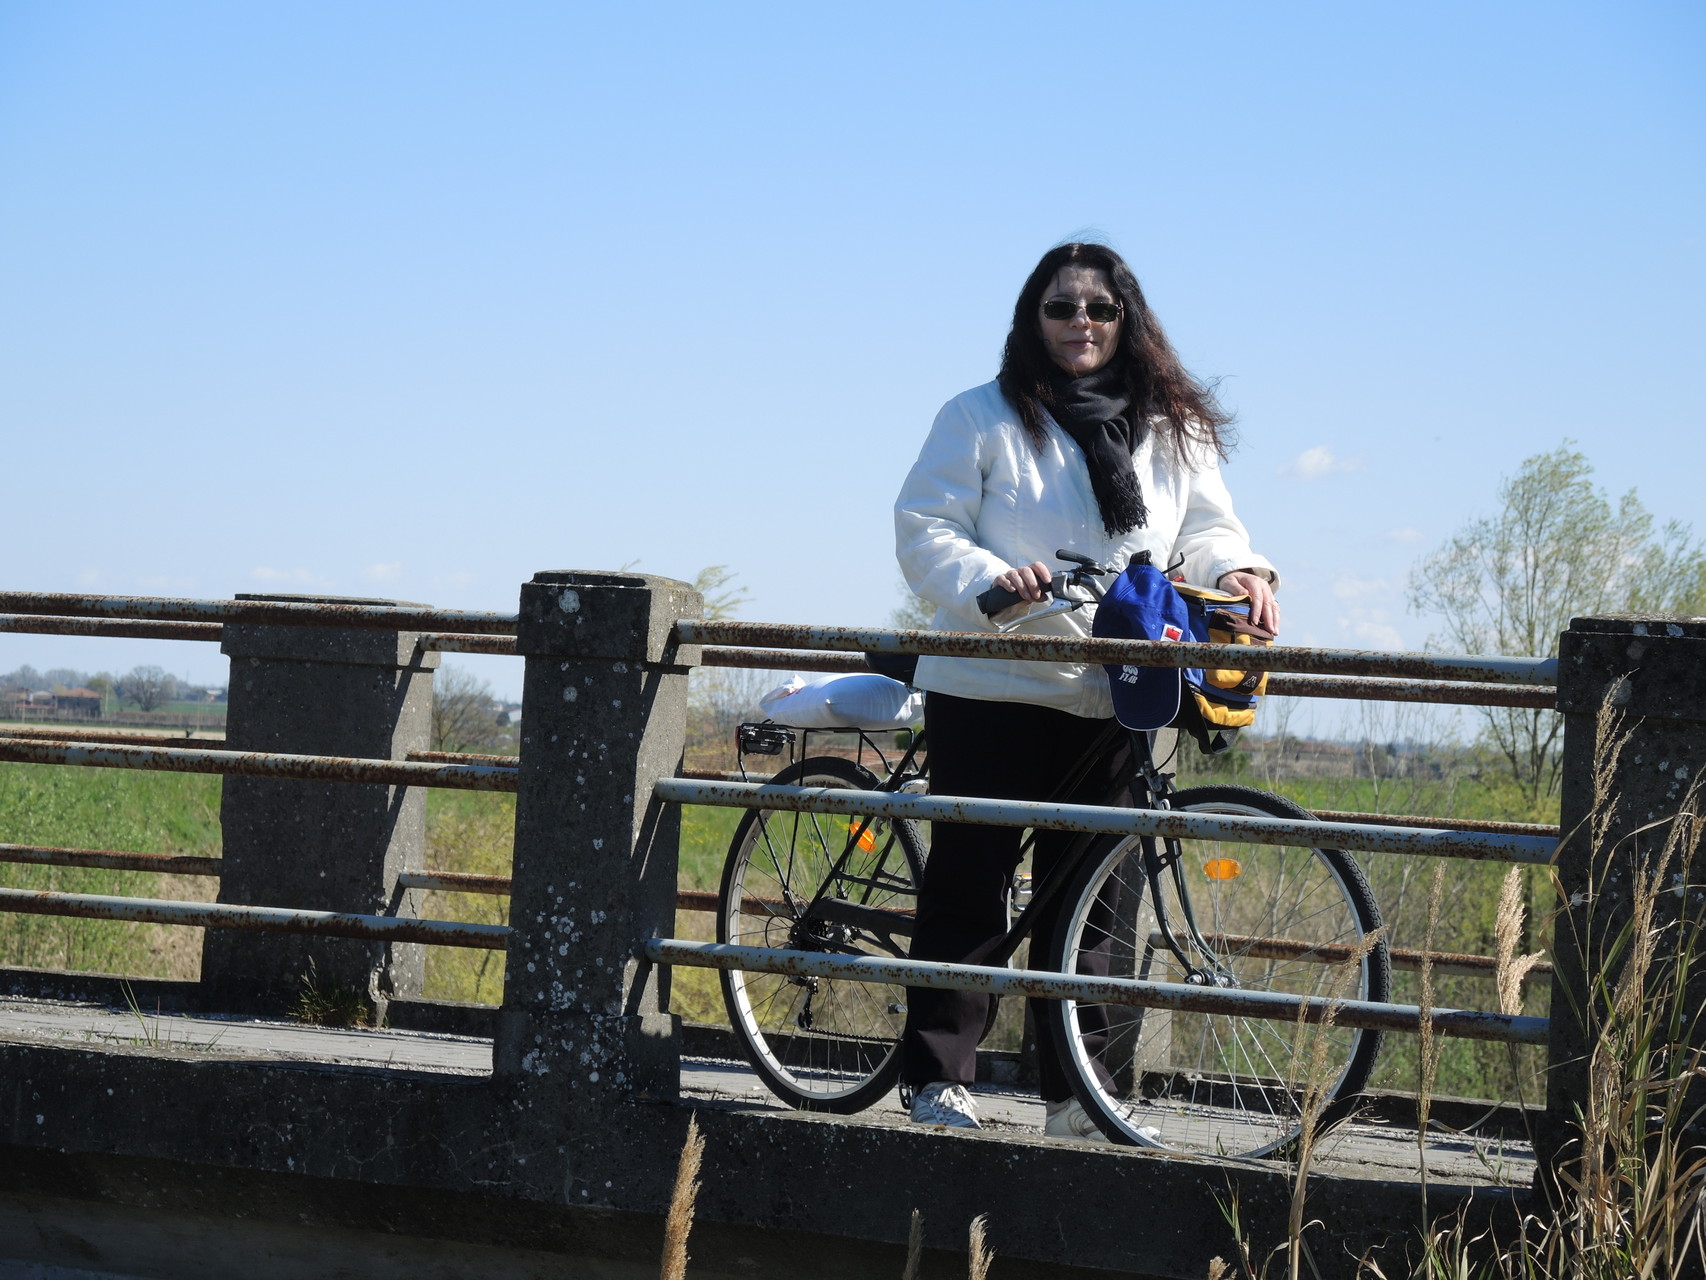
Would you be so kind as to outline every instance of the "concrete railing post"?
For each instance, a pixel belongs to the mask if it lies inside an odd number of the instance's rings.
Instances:
[[[674,1098],[679,1086],[679,1046],[659,972],[636,957],[646,938],[673,933],[680,809],[651,799],[655,780],[674,774],[683,756],[688,670],[699,661],[697,646],[676,646],[673,623],[702,615],[700,594],[679,581],[634,574],[556,571],[540,573],[522,587],[518,641],[526,662],[512,893],[504,998],[495,1050],[495,1071],[515,1082],[574,1093],[581,1104],[638,1097]]]
[[[281,626],[227,625],[221,649],[231,658],[227,742],[235,750],[395,759],[430,745],[432,677],[439,655],[417,651],[416,633]],[[423,867],[426,795],[422,790],[372,784],[227,777],[222,788],[223,863],[219,902],[396,915],[418,915],[420,891],[396,891],[398,873]],[[203,946],[202,983],[210,1005],[232,1012],[276,1013],[292,1008],[310,979],[323,990],[355,991],[380,1008],[389,996],[419,996],[424,952],[419,945],[208,929]],[[237,599],[379,605],[408,602],[297,595],[239,595]]]
[[[1614,616],[1576,618],[1561,641],[1558,708],[1566,716],[1560,805],[1563,839],[1556,865],[1563,901],[1554,926],[1555,973],[1551,998],[1547,1112],[1536,1146],[1543,1166],[1570,1161],[1580,1150],[1579,1116],[1587,1114],[1594,1081],[1593,1054],[1603,1032],[1604,995],[1621,972],[1616,942],[1635,912],[1636,885],[1662,868],[1658,895],[1649,895],[1658,927],[1702,919],[1706,867],[1683,865],[1696,851],[1672,843],[1676,825],[1670,821],[1685,805],[1700,808],[1696,782],[1706,762],[1706,618]],[[1699,1008],[1704,967],[1696,956],[1688,1007]],[[1668,936],[1656,961],[1670,964],[1676,934]],[[1705,1028],[1692,1028],[1697,1043],[1706,1043]]]

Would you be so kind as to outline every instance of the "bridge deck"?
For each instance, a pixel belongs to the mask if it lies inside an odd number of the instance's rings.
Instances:
[[[201,1014],[189,1015],[114,1008],[99,1004],[0,997],[0,1042],[105,1045],[209,1061],[265,1061],[329,1067],[383,1068],[478,1077],[492,1072],[492,1041],[486,1038],[399,1030],[320,1028],[289,1022]],[[1528,1142],[1439,1128],[1430,1133],[1425,1147],[1429,1178],[1462,1185],[1527,1187],[1535,1168]],[[1355,1120],[1336,1129],[1323,1144],[1316,1167],[1319,1174],[1398,1181],[1417,1176],[1417,1135],[1412,1127]],[[705,1057],[683,1059],[682,1089],[685,1100],[731,1109],[783,1111],[744,1063]],[[976,1087],[981,1114],[992,1137],[1038,1135],[1044,1111],[1036,1095],[1018,1088],[981,1084]],[[898,1127],[908,1122],[893,1096],[845,1122],[852,1125]]]

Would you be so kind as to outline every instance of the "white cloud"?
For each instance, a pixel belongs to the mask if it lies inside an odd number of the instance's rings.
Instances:
[[[1402,635],[1396,627],[1377,618],[1361,619],[1340,619],[1340,623],[1358,643],[1358,647],[1374,649],[1401,650],[1406,648]]]
[[[364,576],[372,581],[386,582],[395,580],[401,576],[404,567],[401,562],[373,563],[364,572]]]
[[[1308,481],[1316,480],[1331,475],[1364,470],[1362,458],[1338,458],[1325,446],[1317,446],[1307,450],[1279,468],[1279,474]]]
[[[1386,540],[1404,545],[1414,544],[1422,539],[1423,535],[1420,530],[1407,526],[1389,530],[1384,536]]]

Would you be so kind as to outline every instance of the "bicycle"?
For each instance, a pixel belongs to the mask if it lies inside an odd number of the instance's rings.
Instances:
[[[1086,834],[1076,838],[1046,881],[1035,886],[987,965],[1006,965],[1051,902],[1065,902],[1053,938],[1031,967],[1065,973],[1089,972],[1096,953],[1112,976],[1339,999],[1386,1001],[1390,991],[1390,959],[1377,906],[1359,864],[1337,849]],[[1215,1154],[1282,1155],[1296,1143],[1306,1105],[1321,1129],[1348,1115],[1372,1071],[1382,1033],[1361,1029],[1061,1000],[1047,1002],[1076,1095],[1106,1136],[1118,1143]],[[754,809],[740,821],[727,858],[719,898],[718,941],[786,949],[904,957],[925,849],[911,822]],[[905,989],[839,980],[725,971],[721,976],[730,1022],[749,1062],[774,1094],[796,1108],[848,1114],[863,1109],[895,1085],[906,1009]],[[1310,813],[1284,798],[1255,788],[1215,785],[1176,789],[1153,758],[1151,733],[1132,733],[1131,808],[1308,820]],[[897,764],[865,730],[859,733],[859,759],[804,753],[774,775],[775,784],[881,791],[922,790],[927,780],[927,742],[915,732]],[[1104,568],[1063,550],[1068,565],[1044,615],[1097,602]],[[739,729],[740,758],[794,748],[794,731],[768,723]],[[990,598],[984,612],[998,613],[1004,602]],[[867,750],[884,773],[865,766]]]

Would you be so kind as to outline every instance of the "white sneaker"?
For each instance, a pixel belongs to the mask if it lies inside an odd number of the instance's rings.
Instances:
[[[1045,1136],[1091,1141],[1108,1142],[1106,1136],[1075,1097],[1065,1100],[1046,1103]]]
[[[1107,1137],[1077,1099],[1073,1098],[1062,1101],[1046,1103],[1045,1136],[1089,1141],[1108,1142]],[[1142,1126],[1135,1133],[1145,1143],[1160,1146],[1160,1130],[1152,1126]]]
[[[914,1095],[911,1107],[910,1118],[913,1123],[961,1128],[982,1129],[976,1117],[976,1105],[966,1086],[944,1081],[938,1081],[918,1089]]]

